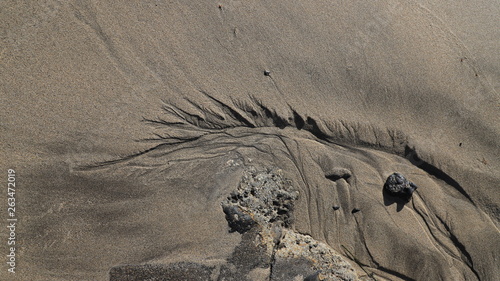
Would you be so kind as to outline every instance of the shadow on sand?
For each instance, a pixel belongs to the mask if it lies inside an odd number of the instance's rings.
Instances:
[[[382,191],[383,192],[384,204],[385,206],[389,206],[393,204],[397,204],[397,209],[396,207],[397,212],[399,212],[403,209],[404,205],[410,202],[411,198],[412,197],[406,197],[398,196],[394,195],[389,192],[384,188]]]

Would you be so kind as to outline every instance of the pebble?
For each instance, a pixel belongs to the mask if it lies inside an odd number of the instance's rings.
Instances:
[[[384,189],[391,194],[405,199],[408,201],[411,197],[413,192],[418,188],[415,184],[406,179],[402,174],[395,172],[388,177],[384,185]]]

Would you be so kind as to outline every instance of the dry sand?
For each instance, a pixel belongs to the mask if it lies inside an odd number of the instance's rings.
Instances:
[[[155,263],[165,267],[152,272],[194,271],[200,277],[259,280],[286,280],[288,272],[303,268],[278,258],[281,249],[260,252],[248,246],[249,238],[265,237],[266,225],[241,235],[230,230],[220,204],[239,184],[248,167],[278,167],[300,193],[293,212],[294,222],[281,238],[305,236],[349,261],[359,278],[433,280],[496,280],[500,274],[500,191],[500,102],[498,92],[500,88],[500,7],[496,1],[312,1],[120,1],[3,1],[0,5],[1,166],[5,179],[8,167],[17,171],[17,274],[9,274],[3,260],[0,280],[108,280],[111,267]],[[386,177],[397,170],[419,186],[408,204],[383,195],[382,188]],[[1,227],[2,255],[6,259],[8,231]],[[253,253],[260,253],[261,263],[249,268]],[[275,257],[274,276],[269,266]],[[0,198],[6,208],[4,189]]]

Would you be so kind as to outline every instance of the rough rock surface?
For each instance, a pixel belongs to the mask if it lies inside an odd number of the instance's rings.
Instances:
[[[292,280],[296,277],[291,275],[292,269],[296,268],[297,264],[302,264],[302,267],[305,267],[304,271],[310,273],[306,270],[314,271],[311,274],[302,276],[305,278],[316,275],[319,280],[358,280],[357,276],[352,267],[348,262],[331,248],[327,244],[317,241],[310,236],[297,233],[297,232],[287,229],[283,231],[283,235],[277,246],[274,258],[273,273],[271,280]]]
[[[398,173],[392,173],[387,179],[384,185],[384,189],[392,195],[397,196],[409,201],[413,193],[417,188],[415,184],[406,179],[402,174]]]
[[[350,280],[357,280],[357,276],[350,264],[329,246],[314,239],[310,236],[300,234],[291,229],[293,218],[294,201],[298,199],[298,192],[293,186],[291,181],[284,178],[281,168],[259,169],[251,166],[246,169],[239,186],[222,204],[229,225],[233,231],[244,233],[251,229],[257,232],[251,236],[255,236],[258,245],[268,248],[264,255],[270,256],[270,276],[269,280]]]
[[[239,221],[240,225],[236,230],[251,227],[249,220],[253,220],[261,225],[276,224],[280,226],[289,227],[293,221],[292,214],[294,202],[298,197],[298,192],[294,189],[289,180],[284,179],[280,169],[274,168],[262,171],[258,171],[255,167],[251,166],[245,173],[239,186],[238,190],[232,192],[230,196],[222,203],[223,209],[231,226],[235,221]]]
[[[153,265],[149,264],[143,265],[130,265],[113,267],[110,271],[110,281],[142,281],[146,280],[153,281],[178,281],[182,280],[201,281],[211,280],[210,278],[214,267],[209,267],[199,264],[182,262],[180,263],[175,263],[167,265]]]

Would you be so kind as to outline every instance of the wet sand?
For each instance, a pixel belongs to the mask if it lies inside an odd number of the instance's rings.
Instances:
[[[285,280],[298,276],[316,278],[351,275],[358,279],[397,280],[491,280],[500,275],[499,191],[500,178],[499,45],[498,6],[492,1],[440,3],[435,1],[315,2],[265,1],[178,2],[148,1],[139,4],[86,1],[51,1],[1,4],[0,26],[2,45],[0,50],[1,118],[2,170],[15,169],[17,182],[18,252],[16,275],[0,271],[0,280],[133,280],[134,276],[172,275],[171,280],[192,276],[236,280]],[[238,217],[235,223],[249,226],[244,232],[232,231],[221,204],[240,186],[251,169],[279,171],[299,194],[289,211],[292,223],[256,219],[257,211],[245,205],[240,211],[252,218],[248,223]],[[409,203],[382,192],[386,177],[398,171],[418,186]],[[335,263],[315,252],[292,247],[293,239],[336,257]],[[264,207],[276,212],[272,197],[259,197]],[[10,234],[3,230],[0,235],[4,242]]]

